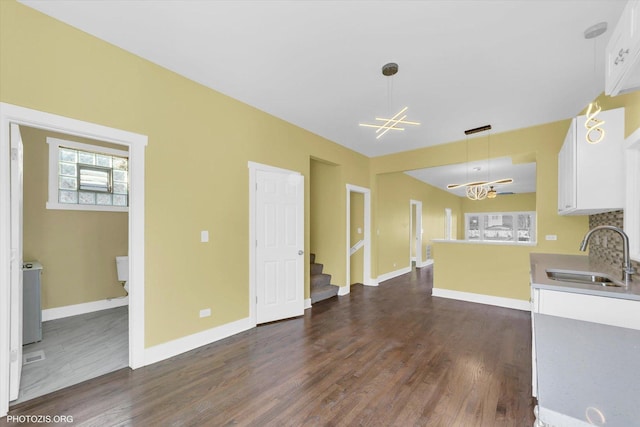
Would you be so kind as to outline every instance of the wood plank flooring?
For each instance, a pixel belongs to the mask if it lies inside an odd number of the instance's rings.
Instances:
[[[13,407],[9,415],[72,415],[74,426],[335,426],[532,426],[534,419],[531,395],[530,316],[527,312],[431,297],[432,270],[428,267],[385,282],[378,287],[352,286],[351,294],[318,303],[302,317],[265,325],[159,363],[134,371],[123,369]]]

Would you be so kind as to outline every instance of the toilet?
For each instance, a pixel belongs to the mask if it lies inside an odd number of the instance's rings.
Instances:
[[[124,282],[124,289],[128,294],[129,289],[128,285],[129,273],[129,263],[128,256],[117,256],[116,261],[117,273],[118,281]]]

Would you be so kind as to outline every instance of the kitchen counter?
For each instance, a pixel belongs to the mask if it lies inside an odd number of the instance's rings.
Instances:
[[[589,256],[573,255],[530,253],[531,271],[531,286],[535,288],[591,295],[640,301],[640,272],[634,274],[632,282],[626,288],[622,280],[622,268],[612,268],[604,264],[590,261]],[[612,278],[617,283],[623,285],[618,287],[560,281],[547,278],[546,269],[554,269],[579,272],[587,272],[605,274]]]

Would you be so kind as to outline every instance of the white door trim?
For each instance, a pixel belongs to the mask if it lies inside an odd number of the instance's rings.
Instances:
[[[256,187],[257,183],[256,176],[257,171],[284,173],[288,174],[303,175],[299,172],[293,171],[259,163],[248,161],[249,177],[249,316],[251,323],[251,327],[255,327],[257,324],[256,301],[257,295],[256,269],[256,200]],[[303,240],[303,248],[305,243]]]
[[[416,208],[416,219],[415,236],[410,236],[410,240],[415,238],[416,251],[415,253],[416,263],[416,267],[419,268],[424,267],[426,264],[422,256],[422,201],[410,199],[410,235],[413,228],[413,219],[412,208],[415,204]],[[409,265],[411,265],[411,246],[412,242],[410,242],[409,251],[409,259],[410,257]]]
[[[5,416],[9,408],[9,394],[10,322],[10,273],[9,268],[11,223],[10,218],[10,141],[9,131],[11,123],[104,141],[129,146],[130,170],[129,247],[129,275],[130,279],[129,310],[129,366],[133,369],[144,366],[144,230],[145,183],[144,179],[145,149],[148,140],[147,136],[83,121],[0,102],[0,317],[0,417]]]
[[[345,295],[349,293],[351,281],[350,276],[351,275],[350,268],[350,232],[351,228],[350,213],[351,209],[350,202],[350,197],[352,192],[364,194],[364,242],[363,279],[364,285],[371,286],[378,286],[378,281],[371,278],[371,194],[370,189],[350,184],[346,184],[346,279],[344,288],[340,288],[339,295]]]

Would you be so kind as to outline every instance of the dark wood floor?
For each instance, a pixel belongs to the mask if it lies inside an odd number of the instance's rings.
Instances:
[[[424,268],[373,287],[353,286],[349,295],[318,303],[302,317],[265,325],[165,361],[134,371],[124,369],[13,407],[10,415],[72,415],[74,426],[223,426],[227,425],[284,426],[356,425],[369,426],[531,426],[533,422],[533,401],[531,397],[530,316],[525,312],[431,297],[432,270]]]

